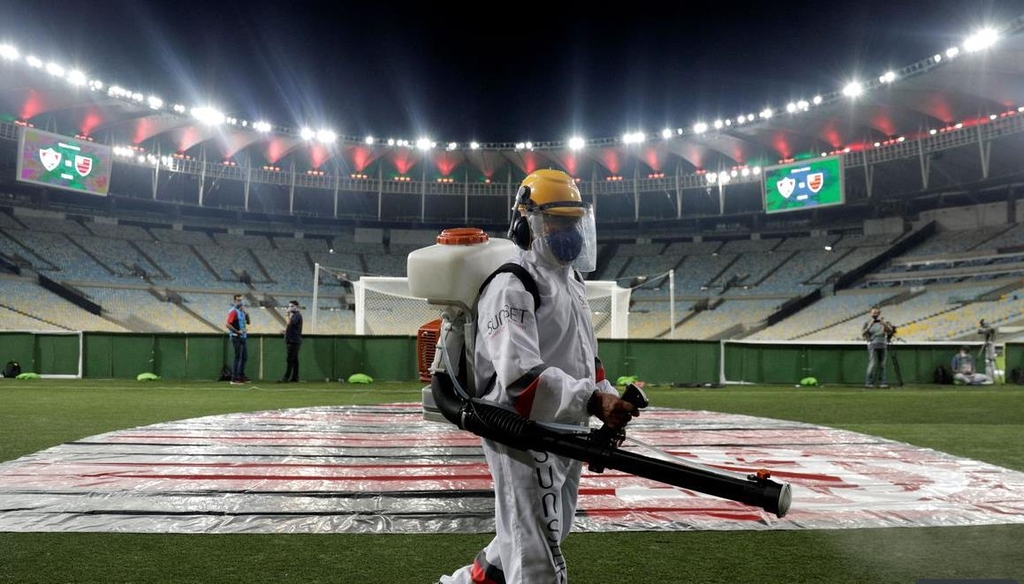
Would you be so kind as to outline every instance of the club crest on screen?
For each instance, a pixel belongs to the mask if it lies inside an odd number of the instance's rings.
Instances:
[[[795,179],[789,177],[785,177],[776,183],[779,192],[783,197],[788,199],[793,193],[795,189],[796,183]]]
[[[76,155],[75,158],[75,167],[78,174],[83,177],[87,176],[91,172],[93,165],[93,159],[86,156]]]
[[[820,172],[808,174],[807,179],[807,186],[811,192],[816,193],[820,191],[824,183],[824,173]]]
[[[60,163],[62,157],[61,153],[51,148],[47,148],[39,151],[39,156],[42,164],[47,171],[53,171]]]

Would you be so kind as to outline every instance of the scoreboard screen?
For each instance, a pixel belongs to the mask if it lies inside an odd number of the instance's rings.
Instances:
[[[829,157],[807,160],[780,166],[764,168],[764,207],[767,214],[843,204],[844,200],[843,177],[842,166],[840,156]]]
[[[17,163],[17,180],[40,185],[105,196],[109,190],[112,156],[111,148],[88,141],[76,139],[23,126],[19,138],[19,153]]]

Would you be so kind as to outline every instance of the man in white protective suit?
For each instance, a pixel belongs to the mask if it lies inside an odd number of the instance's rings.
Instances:
[[[526,177],[518,190],[509,237],[523,250],[512,262],[522,266],[535,281],[540,303],[516,273],[498,273],[482,291],[478,305],[474,361],[477,392],[483,399],[514,408],[521,416],[539,421],[586,426],[593,415],[613,430],[623,428],[638,412],[634,405],[621,399],[615,387],[605,379],[581,273],[595,270],[596,242],[594,215],[571,176],[558,170],[539,170]],[[495,536],[472,563],[439,580],[444,584],[544,584],[568,582],[567,567],[560,545],[573,526],[582,462],[545,452],[521,450],[482,438],[482,444],[495,489]]]

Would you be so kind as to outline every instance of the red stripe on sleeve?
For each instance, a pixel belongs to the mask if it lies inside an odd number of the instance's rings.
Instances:
[[[536,395],[536,391],[539,383],[539,376],[524,390],[514,399],[514,409],[522,416],[528,418],[533,406]]]

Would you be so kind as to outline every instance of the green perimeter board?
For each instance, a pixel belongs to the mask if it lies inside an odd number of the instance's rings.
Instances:
[[[36,335],[28,332],[2,332],[0,336],[0,370],[9,361],[17,361],[21,366],[23,372],[37,372],[35,358]]]
[[[377,381],[413,381],[418,379],[418,370],[415,337],[394,336],[378,336],[372,337],[347,336],[336,337],[335,350],[336,377],[347,380],[349,376],[355,373],[365,373]]]
[[[186,357],[185,374],[187,379],[194,380],[207,380],[214,381],[218,380],[221,369],[225,364],[230,368],[233,358],[233,352],[227,335],[187,335],[186,340]]]
[[[308,335],[304,337],[298,353],[300,381],[322,381],[326,379],[337,379],[334,374],[335,342],[335,337],[322,337]],[[287,347],[282,335],[262,337],[262,346],[263,379],[271,381],[282,379],[286,370]]]
[[[716,383],[719,379],[720,348],[718,341],[678,341],[651,339],[599,339],[598,350],[607,378],[613,383],[621,376],[634,376],[643,381],[653,383]]]

